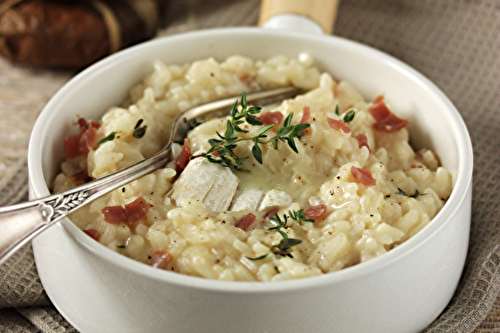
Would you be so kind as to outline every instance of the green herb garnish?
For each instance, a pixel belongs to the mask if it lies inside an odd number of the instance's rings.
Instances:
[[[269,218],[272,222],[273,221],[277,223],[277,226],[273,227],[268,229],[269,231],[274,230],[281,234],[284,239],[288,238],[288,236],[282,229],[282,228],[285,229],[287,228],[287,219],[288,217],[284,214],[283,216],[284,220],[282,221],[277,213],[276,212],[274,216]]]
[[[111,141],[115,139],[116,134],[121,133],[121,131],[114,131],[112,132],[104,138],[97,142],[97,145],[100,145],[108,141]]]
[[[263,259],[272,253],[283,257],[285,256],[293,258],[292,253],[295,247],[303,242],[301,239],[289,238],[285,231],[283,229],[287,228],[288,217],[284,213],[282,221],[279,216],[276,212],[275,215],[269,219],[277,223],[277,226],[268,229],[269,231],[274,230],[278,232],[283,238],[277,245],[273,245],[269,246],[269,251],[265,254],[255,258],[247,257],[248,259],[253,260],[258,260]],[[314,223],[316,220],[307,218],[303,213],[303,209],[296,211],[288,211],[289,216],[294,220],[298,222],[310,222]]]
[[[304,215],[303,210],[305,209],[301,209],[299,210],[294,212],[290,211],[288,212],[291,218],[295,220],[300,223],[301,222],[309,222],[314,223],[315,221],[314,219],[308,218]]]
[[[125,249],[127,247],[124,245],[116,245],[116,247],[121,249]]]
[[[246,257],[247,259],[254,260],[260,260],[265,258],[272,252],[268,252],[258,257]]]
[[[269,246],[269,252],[266,253],[258,257],[253,258],[251,257],[247,257],[248,259],[253,260],[259,260],[263,259],[272,253],[276,255],[278,255],[282,257],[288,257],[293,258],[292,253],[296,245],[300,245],[303,241],[300,239],[290,238],[286,237],[288,238],[284,238],[276,245]]]
[[[349,109],[344,115],[341,120],[345,123],[349,123],[354,119],[356,111],[353,109]],[[337,103],[335,110],[335,114],[340,118],[339,106]]]
[[[272,246],[271,251],[272,253],[283,256],[287,256],[293,258],[293,257],[290,252],[293,252],[295,246],[300,244],[303,242],[301,239],[287,238],[283,238],[278,245],[276,245]]]
[[[347,111],[343,117],[342,121],[348,124],[349,123],[354,119],[356,113],[354,109],[349,109],[351,110]]]
[[[420,194],[420,193],[417,189],[413,195],[407,195],[402,189],[398,188],[398,193],[399,195],[403,195],[411,198],[415,198],[416,199]]]
[[[284,122],[283,127],[279,127],[276,135],[268,139],[266,134],[275,124],[266,125],[261,128],[255,136],[249,137],[239,137],[237,133],[249,133],[240,126],[246,122],[251,125],[258,126],[264,125],[256,118],[256,114],[260,113],[261,108],[253,106],[249,108],[246,99],[246,93],[243,92],[241,98],[241,110],[238,110],[238,99],[232,106],[230,112],[231,119],[228,119],[226,123],[226,129],[223,135],[217,132],[218,139],[210,139],[208,143],[212,146],[204,156],[212,163],[218,163],[223,166],[238,170],[242,170],[242,164],[249,157],[239,157],[233,151],[239,141],[253,141],[252,154],[257,161],[262,165],[262,151],[259,145],[271,143],[277,150],[279,141],[286,142],[294,152],[298,153],[294,138],[299,138],[303,135],[300,133],[311,125],[309,124],[303,124],[291,125],[293,113],[288,114]],[[217,152],[219,156],[214,156],[212,152]]]
[[[146,133],[147,125],[140,127],[143,122],[143,119],[139,119],[134,128],[133,137],[138,139],[142,138],[145,134]]]

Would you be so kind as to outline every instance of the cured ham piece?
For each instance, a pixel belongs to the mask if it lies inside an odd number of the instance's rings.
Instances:
[[[98,241],[99,237],[99,232],[97,230],[93,229],[86,229],[88,230],[83,230],[84,234],[85,233],[92,238],[97,241]]]
[[[191,151],[189,141],[187,138],[184,141],[181,151],[175,162],[175,168],[177,173],[179,173],[185,169],[191,157]]]
[[[166,269],[173,259],[172,254],[167,251],[161,250],[157,250],[152,257],[150,262],[150,266],[161,269]]]
[[[82,150],[86,150],[87,152],[96,145],[97,142],[96,137],[97,131],[95,127],[90,127],[81,135],[80,140],[80,147]]]
[[[276,209],[272,209],[266,213],[263,218],[265,220],[269,219],[270,218],[275,216],[275,214],[280,210]]]
[[[269,125],[271,124],[278,125],[282,124],[284,116],[281,112],[267,112],[255,118],[259,121],[263,123],[263,125]],[[272,127],[275,128],[276,126]]]
[[[80,133],[75,135],[68,136],[64,141],[64,145],[63,148],[66,159],[73,159],[80,156],[85,155],[91,149],[96,145],[97,141],[97,130],[100,126],[100,124],[92,120],[88,123],[84,118],[78,118],[78,124],[80,127]]]
[[[134,201],[128,204],[124,207],[120,206],[108,206],[102,209],[102,213],[104,214],[104,220],[109,223],[114,224],[122,224],[133,225],[133,224],[147,215],[149,209],[149,205],[143,197],[139,197]]]
[[[304,124],[305,123],[310,124],[311,120],[311,116],[310,107],[306,106],[303,109],[303,113],[302,118],[300,122],[300,124]],[[304,135],[308,133],[310,129],[311,128],[307,128],[300,133],[303,135]]]
[[[249,213],[240,218],[235,225],[235,227],[239,228],[245,231],[247,231],[250,226],[255,222],[256,218],[255,214]]]
[[[65,138],[63,148],[64,154],[67,160],[68,159],[73,159],[86,153],[89,150],[80,149],[80,134],[76,134],[78,135],[72,135]]]
[[[362,148],[364,146],[368,148],[369,152],[371,152],[366,135],[362,133],[355,135],[355,139],[359,142],[358,143],[359,148]]]
[[[91,120],[88,122],[84,119],[86,118],[79,118],[77,122],[80,128],[80,134],[83,134],[86,130],[90,128],[94,128],[96,129],[100,128],[100,123],[93,121],[95,120]]]
[[[346,134],[351,132],[351,130],[347,124],[339,120],[336,120],[331,118],[327,118],[328,123],[331,128],[338,131],[341,131]]]
[[[388,133],[395,132],[399,130],[408,126],[409,122],[396,116],[389,110],[384,101],[384,96],[380,95],[373,101],[368,110],[368,111],[372,116],[375,120],[375,123],[372,125],[375,130]]]
[[[303,113],[302,118],[300,122],[301,124],[306,123],[310,123],[311,119],[311,116],[310,107],[306,106],[303,109]]]
[[[374,179],[370,170],[362,168],[358,168],[352,165],[351,169],[351,173],[358,183],[360,183],[368,186],[372,186],[376,185],[376,180]]]
[[[308,218],[315,219],[323,217],[327,211],[327,206],[325,205],[316,205],[303,210],[303,214]]]
[[[90,120],[88,123],[88,125],[92,128],[99,129],[101,125],[100,123],[93,121],[95,120]]]

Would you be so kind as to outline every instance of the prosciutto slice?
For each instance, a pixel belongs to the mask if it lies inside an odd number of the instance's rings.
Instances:
[[[104,220],[109,223],[114,224],[123,224],[132,225],[139,220],[143,218],[147,215],[149,209],[149,205],[143,197],[139,197],[134,201],[124,206],[108,206],[103,208],[102,212],[104,215]]]
[[[368,151],[371,151],[369,146],[368,144],[368,140],[365,134],[361,133],[355,136],[355,138],[358,142],[358,147],[361,148],[364,146],[368,148]]]
[[[384,101],[384,96],[380,95],[374,100],[368,110],[368,111],[376,121],[372,126],[377,131],[389,133],[397,131],[408,126],[409,122],[396,116],[389,110]]]
[[[303,213],[307,218],[310,218],[315,219],[323,217],[324,215],[327,211],[327,206],[325,205],[315,205],[317,206],[312,206],[304,210]]]
[[[256,218],[256,216],[252,213],[248,213],[240,218],[235,225],[235,227],[239,228],[245,231],[247,231],[250,226],[255,222]]]
[[[338,131],[341,131],[346,134],[351,132],[351,131],[348,125],[342,121],[330,118],[327,118],[328,123],[331,128]]]
[[[64,140],[64,144],[63,148],[66,159],[73,159],[80,156],[87,154],[97,143],[97,130],[100,126],[100,124],[94,121],[87,122],[84,118],[78,118],[78,124],[80,127],[80,132],[81,133],[69,136]]]
[[[189,142],[190,141],[186,138],[184,141],[181,151],[175,162],[175,168],[177,173],[178,173],[185,169],[191,157],[191,152]]]
[[[374,179],[370,170],[362,168],[358,168],[352,165],[351,169],[351,173],[358,183],[360,183],[368,186],[372,186],[376,185],[376,180]]]
[[[263,123],[263,125],[269,125],[271,124],[278,125],[282,124],[284,116],[281,112],[267,112],[255,118],[259,121]],[[273,127],[274,128],[277,126]]]
[[[157,250],[152,257],[150,262],[150,266],[161,269],[166,269],[168,265],[173,259],[172,255],[167,251],[161,250]]]

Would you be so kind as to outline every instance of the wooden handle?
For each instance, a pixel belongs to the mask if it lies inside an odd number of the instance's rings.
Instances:
[[[262,0],[260,11],[259,26],[263,25],[267,20],[273,16],[281,14],[296,14],[307,17],[320,25],[325,33],[329,34],[332,33],[337,10],[338,2],[340,0]]]

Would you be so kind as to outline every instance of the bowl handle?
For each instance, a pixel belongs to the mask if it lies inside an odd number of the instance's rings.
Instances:
[[[262,0],[260,11],[259,26],[266,28],[271,28],[290,31],[314,33],[319,34],[323,33],[330,34],[332,33],[339,0]]]

